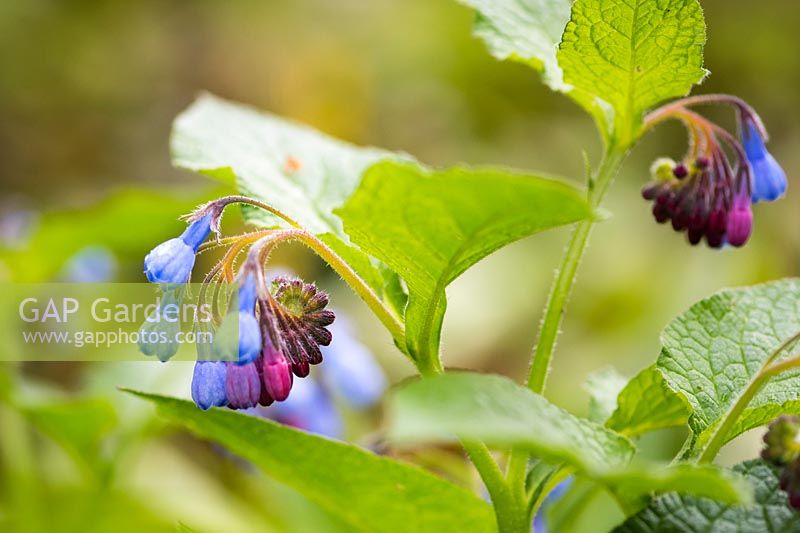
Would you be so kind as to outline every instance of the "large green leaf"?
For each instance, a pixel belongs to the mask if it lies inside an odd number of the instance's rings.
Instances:
[[[380,456],[348,444],[305,433],[276,423],[243,414],[216,408],[203,412],[190,402],[156,395],[135,392],[133,393],[156,404],[160,414],[171,422],[185,427],[197,435],[218,443],[255,465],[279,481],[291,487],[359,531],[443,531],[447,530],[492,531],[496,528],[490,505],[465,490],[413,466]]]
[[[617,398],[616,407],[606,422],[606,426],[627,436],[636,436],[653,430],[686,425],[691,411],[690,407],[685,398],[669,389],[661,372],[652,366],[643,370],[624,387]]]
[[[612,114],[607,103],[564,82],[563,73],[556,56],[557,48],[570,15],[571,0],[458,0],[462,3],[476,9],[474,34],[484,40],[492,54],[498,59],[518,61],[542,72],[545,83],[554,90],[565,93],[585,108],[594,118],[601,132],[607,137],[610,126],[609,118]]]
[[[325,135],[311,128],[209,95],[203,95],[175,120],[171,144],[173,161],[176,166],[201,173],[227,182],[234,181],[242,194],[261,200],[285,213],[323,240],[354,268],[376,293],[394,308],[397,303],[388,287],[396,288],[396,277],[384,270],[350,242],[333,210],[343,204],[357,186],[365,169],[377,161],[410,157],[378,149],[357,147]],[[244,208],[245,221],[264,227],[286,226],[284,222],[270,214],[254,208]]]
[[[697,446],[702,447],[724,415],[741,394],[769,357],[789,339],[800,331],[800,280],[790,279],[740,289],[726,290],[698,303],[673,321],[662,334],[663,350],[656,364],[669,388],[684,397],[691,409],[690,427],[698,437]],[[747,430],[764,424],[782,413],[800,413],[800,372],[792,371],[775,378],[752,400],[728,436],[727,441]]]
[[[528,450],[549,462],[562,464],[633,500],[649,493],[676,490],[718,498],[727,501],[744,501],[748,496],[737,481],[719,468],[684,464],[674,465],[646,464],[628,465],[635,449],[626,438],[594,422],[576,417],[552,404],[539,395],[500,376],[459,372],[440,375],[410,383],[395,391],[389,403],[389,439],[399,446],[421,443],[455,442],[459,439],[478,440],[497,448],[515,447]]]
[[[759,460],[753,460],[734,466],[734,471],[744,476],[746,480],[752,484],[755,494],[755,503],[749,506],[738,506],[726,505],[710,500],[670,493],[654,499],[648,507],[629,519],[614,531],[620,533],[648,533],[656,531],[673,532],[764,532],[787,533],[800,531],[800,515],[787,505],[787,495],[779,489],[779,482],[776,470]]]
[[[503,448],[513,446],[527,449],[550,462],[564,462],[583,471],[600,471],[627,464],[634,451],[633,445],[625,438],[595,423],[579,418],[552,404],[542,397],[504,377],[463,372],[455,372],[419,380],[401,387],[392,395],[389,406],[389,438],[399,445],[423,442],[455,442],[460,438],[483,441],[490,446]]]
[[[446,305],[445,292],[447,285],[473,264],[504,245],[542,230],[578,221],[592,215],[583,193],[564,182],[502,170],[454,168],[438,171],[429,170],[412,163],[381,162],[368,169],[360,186],[342,209],[337,210],[351,239],[365,251],[387,264],[405,280],[409,290],[409,301],[406,313],[406,337],[411,354],[437,357],[439,335]]]
[[[566,26],[557,55],[566,82],[587,95],[591,95],[608,103],[614,111],[614,136],[621,145],[626,146],[635,140],[640,128],[643,113],[663,100],[687,94],[693,85],[703,79],[707,73],[703,66],[703,48],[705,41],[705,25],[702,10],[697,0],[575,0],[570,19]]]

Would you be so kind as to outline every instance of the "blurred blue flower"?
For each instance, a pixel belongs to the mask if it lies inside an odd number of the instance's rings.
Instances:
[[[321,385],[312,377],[296,380],[291,394],[285,401],[277,402],[268,408],[260,410],[266,417],[281,423],[309,432],[333,438],[343,438],[343,425],[341,416],[329,395]]]
[[[116,258],[110,250],[102,246],[88,246],[80,250],[72,256],[64,266],[60,278],[68,282],[83,283],[99,283],[112,281],[116,276],[118,266]]]
[[[195,255],[199,247],[211,232],[212,214],[208,214],[191,222],[182,235],[164,242],[155,247],[144,259],[144,270],[148,280],[154,283],[185,283],[189,281],[195,260]]]
[[[532,533],[546,533],[547,531],[545,516],[546,509],[563,496],[571,486],[573,481],[573,477],[568,477],[560,483],[549,493],[540,507],[534,519],[531,529]]]
[[[220,361],[197,361],[194,368],[191,389],[192,399],[201,409],[206,410],[213,406],[223,406],[227,404],[226,387],[226,377],[227,373],[226,364]]]
[[[787,181],[785,173],[777,161],[767,150],[765,146],[765,140],[759,128],[754,121],[746,119],[742,129],[742,142],[752,170],[752,202],[767,201],[773,201],[783,196],[787,188]]]
[[[38,216],[36,212],[24,207],[25,201],[19,198],[6,198],[0,206],[0,246],[10,248],[21,248],[27,243],[37,224]]]
[[[368,408],[380,400],[388,385],[386,377],[383,371],[368,348],[361,343],[352,335],[350,327],[346,320],[341,317],[330,327],[334,339],[329,346],[323,348],[324,363],[320,368],[322,380],[329,389],[343,398],[347,403],[356,408]]]

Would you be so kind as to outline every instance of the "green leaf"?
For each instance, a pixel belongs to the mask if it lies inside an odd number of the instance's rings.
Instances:
[[[757,531],[774,532],[800,532],[800,515],[787,506],[787,495],[779,489],[779,482],[776,470],[759,460],[752,460],[735,466],[733,470],[743,476],[753,486],[755,503],[749,506],[739,506],[725,505],[711,500],[671,493],[654,499],[648,507],[629,519],[614,531],[621,533],[632,533],[661,531],[701,532],[720,531],[753,532]]]
[[[335,139],[308,127],[206,94],[202,96],[175,120],[171,144],[173,163],[177,166],[228,182],[234,180],[241,193],[267,203],[291,217],[320,238],[347,262],[371,287],[379,297],[397,308],[397,293],[387,294],[386,286],[396,289],[396,277],[387,272],[350,242],[333,210],[343,204],[357,186],[365,169],[378,161],[388,159],[411,159],[407,156],[373,148],[361,148]],[[246,222],[263,227],[281,227],[287,225],[275,216],[255,208],[243,208]]]
[[[459,487],[434,476],[416,467],[383,457],[351,445],[302,432],[273,422],[218,408],[203,412],[190,402],[161,396],[129,391],[156,404],[160,414],[171,422],[185,427],[200,437],[213,440],[255,465],[279,481],[291,487],[359,531],[443,531],[448,530],[495,531],[495,521],[490,506],[476,496]]]
[[[403,386],[394,392],[389,403],[389,440],[400,446],[422,443],[452,443],[461,439],[482,441],[494,448],[516,447],[527,450],[551,463],[561,463],[577,472],[633,499],[655,492],[678,490],[722,499],[726,501],[746,501],[747,494],[735,479],[714,466],[644,464],[627,466],[634,452],[633,445],[624,437],[588,420],[578,418],[550,403],[541,396],[500,376],[458,372],[423,379]]]
[[[470,266],[504,245],[537,232],[590,217],[592,212],[582,193],[575,188],[562,182],[503,170],[454,168],[434,172],[411,163],[381,162],[368,169],[360,186],[342,209],[337,210],[351,239],[365,251],[387,264],[405,280],[409,290],[409,300],[406,315],[406,335],[410,353],[427,358],[438,357],[438,341],[446,305],[445,288]]]
[[[400,446],[424,442],[457,442],[459,438],[482,441],[491,447],[504,448],[515,446],[528,450],[552,463],[564,462],[582,471],[601,471],[611,467],[627,464],[635,449],[628,440],[597,424],[574,416],[549,402],[541,396],[501,376],[456,372],[419,380],[399,388],[391,397],[389,407],[389,438]]]
[[[500,60],[511,60],[520,62],[542,72],[545,83],[553,90],[564,93],[581,105],[593,116],[602,134],[607,138],[610,127],[609,118],[614,119],[607,103],[566,83],[556,54],[565,26],[569,20],[571,0],[459,0],[464,4],[474,8],[477,12],[474,30],[475,35],[485,41],[492,54]]]
[[[600,99],[610,105],[614,113],[614,137],[621,146],[627,146],[634,142],[639,133],[644,112],[664,100],[687,94],[693,85],[701,81],[708,72],[703,68],[703,48],[705,41],[705,25],[702,10],[697,0],[576,0],[573,5],[570,20],[567,24],[557,54],[559,64],[564,72],[564,80],[580,92]]]
[[[668,387],[685,398],[691,408],[690,427],[698,437],[696,446],[700,447],[707,442],[716,425],[741,394],[768,358],[785,342],[800,331],[800,280],[789,279],[746,288],[725,290],[695,305],[668,325],[661,337],[663,349],[656,365]],[[756,395],[726,439],[730,439],[747,430],[764,424],[782,413],[800,413],[800,371],[792,371],[775,378]]]
[[[606,422],[606,426],[629,437],[637,436],[653,430],[686,425],[691,411],[688,403],[684,397],[673,392],[667,385],[662,374],[654,367],[648,367],[635,376],[622,390],[618,396],[616,409]]]
[[[617,396],[626,384],[626,379],[613,368],[609,367],[593,373],[589,376],[584,386],[590,395],[589,411],[588,418],[593,421],[601,424],[605,423],[617,407]]]
[[[652,493],[678,492],[699,497],[707,497],[725,503],[749,504],[752,499],[752,493],[748,484],[724,469],[713,465],[703,465],[682,463],[665,466],[654,464],[645,464],[630,466],[617,472],[609,472],[600,477],[600,482],[611,488],[627,501],[632,502],[646,497]]]

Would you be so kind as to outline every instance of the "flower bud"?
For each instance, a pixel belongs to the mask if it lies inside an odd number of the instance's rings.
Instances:
[[[224,362],[216,361],[197,361],[194,368],[191,390],[192,399],[201,409],[206,410],[213,406],[223,406],[227,404],[226,387],[226,378],[227,370]]]

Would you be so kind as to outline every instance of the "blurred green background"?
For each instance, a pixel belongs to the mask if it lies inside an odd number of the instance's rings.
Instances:
[[[408,0],[178,1],[0,1],[0,281],[60,280],[71,257],[88,246],[101,245],[114,254],[116,281],[142,281],[141,259],[152,246],[180,231],[179,215],[221,192],[220,185],[169,166],[170,121],[203,90],[302,121],[348,141],[406,151],[432,166],[465,163],[511,166],[582,180],[584,148],[596,164],[600,147],[591,120],[566,98],[548,91],[529,68],[495,61],[470,34],[472,12],[453,1]],[[706,66],[713,73],[696,92],[732,92],[758,108],[773,138],[769,148],[790,176],[789,195],[778,204],[755,206],[755,233],[745,249],[718,251],[691,247],[668,228],[656,225],[638,192],[655,156],[681,157],[686,144],[679,126],[665,125],[642,141],[626,164],[606,204],[614,216],[598,228],[581,270],[550,379],[550,399],[576,413],[586,413],[588,397],[581,385],[592,372],[612,365],[627,376],[650,364],[659,353],[658,331],[677,313],[720,288],[797,275],[800,244],[796,195],[800,134],[798,33],[800,3],[787,1],[703,0],[708,27]],[[41,363],[0,368],[2,482],[0,525],[20,513],[31,530],[56,523],[56,530],[105,531],[108,524],[139,530],[261,531],[338,530],[338,524],[303,500],[190,437],[158,426],[148,408],[116,391],[117,384],[187,397],[192,365],[144,363],[89,365]],[[493,371],[522,380],[552,273],[569,233],[566,229],[526,239],[488,258],[451,285],[443,338],[446,365]],[[388,335],[334,275],[303,249],[284,249],[276,260],[332,292],[333,307],[353,318],[359,338],[373,349],[394,383],[412,373]],[[379,438],[380,411],[348,418],[348,437],[361,444]],[[683,436],[678,432],[654,435],[645,442],[649,455],[666,456],[679,447]],[[723,451],[727,463],[757,454],[759,433],[746,435]],[[600,496],[592,524],[618,519],[617,511]],[[241,222],[229,214],[225,230],[235,231]]]

